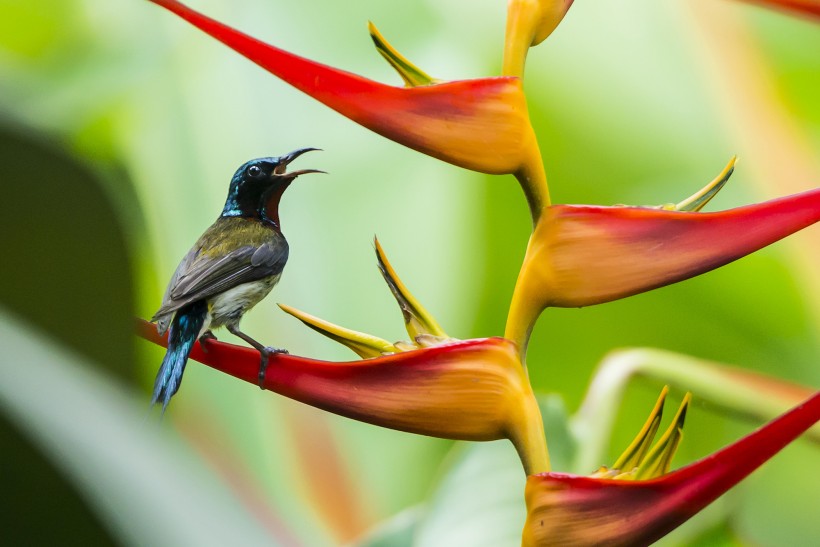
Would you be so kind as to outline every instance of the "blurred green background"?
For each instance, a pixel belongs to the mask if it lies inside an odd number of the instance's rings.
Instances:
[[[333,545],[348,542],[390,518],[374,545],[516,544],[523,520],[522,479],[511,445],[467,445],[384,430],[323,413],[248,386],[194,362],[161,427],[143,419],[161,351],[131,337],[131,316],[150,317],[177,262],[220,211],[230,176],[243,161],[307,146],[323,148],[299,163],[331,174],[298,181],[283,200],[281,219],[292,253],[280,285],[242,323],[251,336],[301,355],[344,361],[354,356],[310,331],[275,307],[281,301],[340,324],[394,341],[405,337],[401,317],[375,266],[371,238],[377,233],[399,274],[450,334],[461,338],[500,335],[530,227],[526,204],[514,179],[473,174],[400,147],[341,117],[149,2],[0,0],[0,178],[4,193],[0,250],[0,375],[0,435],[3,475],[3,535],[33,544],[220,544],[218,539],[244,529],[239,544]],[[530,52],[525,84],[555,203],[656,204],[681,200],[711,179],[734,153],[741,160],[730,184],[708,209],[722,209],[809,189],[818,185],[820,33],[812,23],[726,0],[663,2],[607,0],[575,4],[552,38]],[[560,395],[569,414],[578,407],[597,363],[613,348],[647,345],[747,367],[817,388],[820,383],[820,236],[817,227],[701,278],[596,308],[546,311],[535,329],[528,360],[535,391]],[[364,25],[371,19],[398,49],[435,77],[450,79],[499,74],[506,2],[496,0],[353,1],[191,0],[191,7],[290,51],[386,82],[401,83],[373,49]],[[800,440],[666,542],[670,544],[787,545],[820,543],[816,506],[818,447]],[[698,405],[697,398],[675,466],[706,455],[756,427]],[[611,445],[613,458],[640,426],[660,386],[639,380],[630,386]],[[470,521],[474,536],[457,534]],[[515,486],[499,496],[499,484]]]

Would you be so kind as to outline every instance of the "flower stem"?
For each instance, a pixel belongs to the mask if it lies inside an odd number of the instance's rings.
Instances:
[[[538,0],[509,0],[503,60],[503,74],[507,76],[515,76],[523,78],[527,53],[532,44],[535,34],[535,22],[539,11]]]
[[[543,421],[538,404],[528,380],[525,375],[521,394],[518,400],[520,404],[516,411],[517,415],[511,422],[517,426],[514,430],[510,431],[508,436],[515,447],[518,453],[527,476],[550,471],[550,465],[546,439],[544,431]]]
[[[508,313],[504,337],[514,342],[518,347],[520,360],[526,367],[526,357],[528,344],[533,328],[543,309],[540,296],[535,297],[549,291],[551,287],[548,270],[541,268],[534,267],[530,264],[532,256],[539,254],[533,252],[532,246],[539,243],[531,236],[523,263],[517,279]]]
[[[524,160],[521,166],[514,174],[524,191],[531,214],[534,229],[544,209],[550,205],[550,197],[545,170],[539,146],[532,126],[529,123],[523,137],[522,147]]]

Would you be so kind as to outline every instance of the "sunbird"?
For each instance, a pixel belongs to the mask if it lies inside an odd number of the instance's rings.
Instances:
[[[269,356],[273,353],[287,353],[286,350],[264,346],[240,330],[239,325],[242,316],[269,293],[279,280],[289,254],[289,246],[280,229],[279,204],[283,193],[299,175],[323,172],[309,169],[286,172],[287,166],[301,155],[317,148],[302,148],[280,157],[267,157],[251,160],[241,166],[232,177],[225,205],[219,217],[201,236],[179,264],[169,283],[160,308],[152,318],[161,334],[169,331],[167,351],[155,379],[151,407],[161,400],[163,415],[172,396],[178,391],[187,360],[196,341],[216,339],[211,330],[223,326],[258,350],[261,355],[259,382],[261,388]]]

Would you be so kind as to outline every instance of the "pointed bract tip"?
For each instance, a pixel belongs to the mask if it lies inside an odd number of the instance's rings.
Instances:
[[[671,210],[690,212],[699,212],[710,202],[725,185],[733,173],[737,160],[737,156],[732,156],[727,164],[718,176],[716,177],[703,188],[688,198],[673,206]]]
[[[612,470],[630,471],[639,466],[644,459],[659,428],[663,413],[665,401],[669,391],[669,386],[664,386],[654,407],[644,425],[638,434],[629,446],[612,466]]]
[[[692,398],[691,393],[687,392],[682,401],[678,411],[668,429],[657,443],[647,454],[632,476],[636,480],[646,480],[656,478],[668,473],[672,460],[683,437],[683,428],[687,411]]]
[[[364,333],[339,326],[287,305],[278,303],[281,309],[299,320],[304,324],[319,333],[335,341],[344,345],[353,351],[363,359],[373,358],[388,354],[395,353],[399,351],[394,345],[380,338]]]
[[[396,71],[405,83],[405,87],[413,87],[431,85],[441,81],[430,76],[396,50],[383,36],[372,21],[368,21],[368,29],[372,40],[377,50],[382,56]]]
[[[394,296],[404,316],[406,330],[413,341],[419,334],[430,334],[444,338],[450,338],[437,322],[413,295],[401,280],[387,258],[378,238],[374,237],[374,245],[377,257],[378,268]]]

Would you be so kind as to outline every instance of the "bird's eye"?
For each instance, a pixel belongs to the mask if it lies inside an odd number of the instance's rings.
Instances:
[[[251,165],[247,170],[247,174],[251,177],[257,178],[258,177],[262,175],[262,170],[259,166],[255,165]]]

